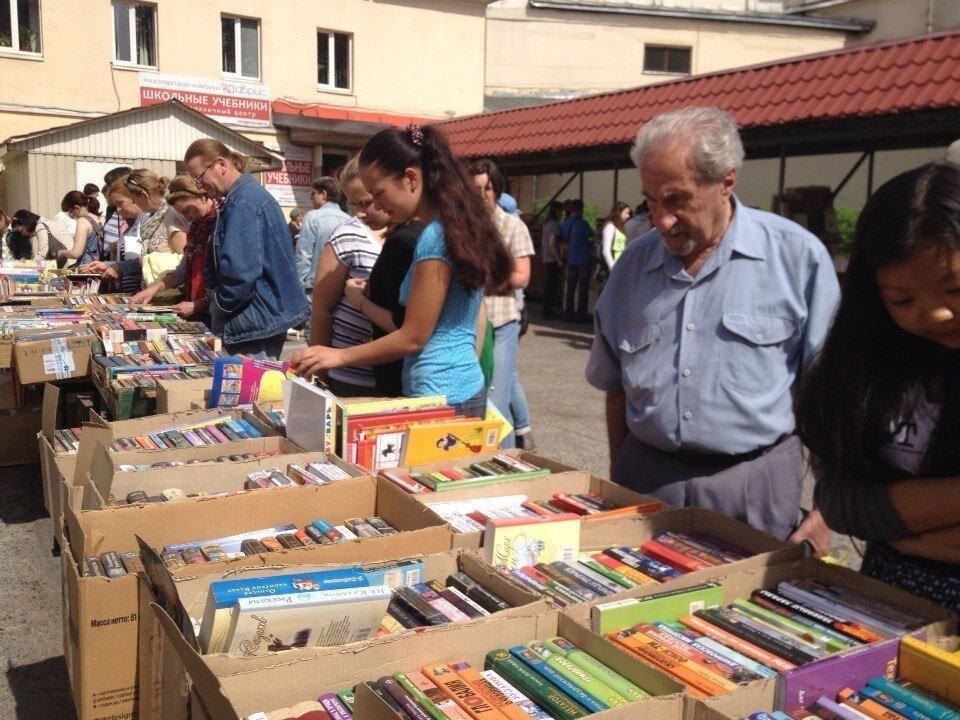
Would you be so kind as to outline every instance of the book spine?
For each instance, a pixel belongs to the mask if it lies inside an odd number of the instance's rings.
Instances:
[[[782,672],[794,669],[797,665],[773,653],[694,615],[679,618],[681,623],[723,644],[728,646],[761,663]]]
[[[447,717],[441,709],[416,685],[403,673],[395,673],[393,677],[400,685],[423,710],[434,720],[447,720]]]
[[[412,684],[420,690],[448,720],[472,720],[472,716],[468,713],[423,673],[419,671],[411,671],[404,674]]]
[[[442,597],[425,583],[416,583],[410,587],[416,592],[434,608],[445,616],[452,622],[467,621],[471,619],[470,616],[460,610],[448,601]]]
[[[754,629],[744,622],[742,617],[736,617],[731,613],[723,613],[717,608],[694,611],[694,615],[729,633],[737,636],[753,645],[764,649],[796,665],[803,665],[813,661],[816,657],[786,644],[778,639]]]
[[[333,693],[324,693],[318,697],[318,700],[327,712],[332,720],[351,720],[352,716],[352,712],[348,709],[337,695]]]
[[[706,653],[710,654],[718,659],[740,667],[758,677],[772,677],[776,675],[776,671],[724,645],[709,637],[684,628],[681,623],[653,623],[655,627],[661,628],[670,633],[675,637]],[[693,633],[696,637],[691,637],[689,633]]]
[[[727,681],[735,687],[738,681],[737,676],[742,674],[737,667],[724,658],[716,658],[711,654],[698,649],[671,634],[668,630],[647,624],[637,626],[643,634],[685,657],[691,661],[715,674],[718,680],[722,679]]]
[[[837,696],[841,704],[848,705],[862,712],[875,720],[904,720],[904,716],[894,711],[887,708],[866,696],[848,687],[840,690]]]
[[[683,656],[669,651],[633,628],[609,633],[607,637],[617,644],[640,658],[672,676],[688,687],[707,696],[713,696],[727,691],[723,686],[715,682],[700,668]]]
[[[405,710],[412,720],[431,720],[431,716],[422,708],[415,701],[393,677],[389,676],[384,676],[377,681],[378,685],[393,697],[396,702]]]
[[[589,556],[584,556],[580,558],[579,562],[596,573],[608,579],[620,587],[620,589],[630,589],[636,586],[636,583],[623,575],[601,564]]]
[[[523,693],[539,704],[557,720],[576,720],[590,714],[585,709],[515,658],[506,649],[498,649],[488,653],[486,657],[486,667],[493,670]]]
[[[891,695],[868,685],[859,691],[865,696],[879,703],[885,707],[911,720],[934,720],[933,716],[926,713],[922,712],[909,704],[895,698]]]
[[[641,545],[644,554],[656,560],[663,562],[684,572],[695,572],[699,570],[709,569],[712,565],[674,549],[656,540],[648,540]]]
[[[465,682],[492,707],[509,720],[529,720],[527,713],[518,706],[485,678],[474,668],[464,660],[451,661],[450,666],[461,678]]]
[[[628,704],[628,700],[598,679],[569,660],[564,656],[553,653],[542,641],[532,641],[527,644],[528,649],[537,654],[537,656],[569,681],[599,702],[609,707],[615,707]]]
[[[854,639],[864,643],[870,643],[882,640],[882,636],[861,625],[852,624],[810,608],[771,591],[763,589],[754,590],[751,596],[761,598],[808,619],[821,624]]]
[[[506,720],[506,717],[492,706],[455,672],[448,664],[440,663],[422,668],[422,672],[475,720]]]
[[[598,597],[603,597],[611,594],[616,591],[605,584],[591,577],[577,567],[563,561],[555,561],[548,564],[550,567],[565,575],[574,582],[585,588]]]
[[[603,553],[596,553],[591,555],[592,559],[598,563],[619,574],[639,585],[661,584],[657,580],[621,562],[610,556]]]
[[[553,720],[553,717],[499,674],[492,670],[483,670],[480,674],[494,687],[498,690],[512,702],[522,709],[526,715],[534,720]]]
[[[579,667],[592,675],[624,697],[632,701],[644,699],[651,696],[647,692],[564,638],[557,636],[547,640],[546,646],[555,652],[562,655]]]
[[[591,696],[551,667],[531,650],[524,646],[520,645],[510,648],[511,654],[530,669],[538,673],[547,681],[569,696],[579,704],[591,712],[599,712],[608,708],[608,706]]]

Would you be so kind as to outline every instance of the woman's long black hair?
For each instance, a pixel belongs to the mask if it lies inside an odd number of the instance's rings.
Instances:
[[[513,267],[513,260],[500,236],[489,211],[462,164],[455,159],[442,133],[433,127],[410,126],[406,129],[392,128],[380,131],[367,142],[359,156],[360,166],[377,165],[386,175],[399,178],[408,167],[420,167],[424,184],[423,191],[428,201],[437,210],[444,233],[446,245],[455,263],[455,277],[471,290],[486,288],[488,294],[507,292]]]
[[[875,276],[876,270],[905,262],[914,252],[931,247],[960,252],[960,166],[944,161],[903,173],[881,186],[869,200],[859,218],[839,309],[823,348],[801,383],[796,405],[797,432],[824,469],[842,479],[870,477],[885,479],[897,476],[879,459],[879,447],[893,436],[890,420],[905,410],[903,401],[917,385],[938,384],[945,397],[935,432],[925,456],[922,471],[932,477],[960,474],[960,440],[953,435],[960,426],[960,352],[904,331],[894,323],[883,304]]]

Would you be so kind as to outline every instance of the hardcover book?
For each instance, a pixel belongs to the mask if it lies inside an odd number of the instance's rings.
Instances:
[[[581,520],[578,515],[564,513],[551,516],[497,519],[487,521],[484,545],[484,557],[489,564],[508,571],[528,566],[557,561],[576,562],[579,551]]]
[[[297,647],[332,646],[369,639],[374,635],[386,613],[392,591],[384,585],[346,589],[301,593],[255,598],[239,598],[233,609],[228,637],[225,646],[228,652],[247,657],[255,657]]]

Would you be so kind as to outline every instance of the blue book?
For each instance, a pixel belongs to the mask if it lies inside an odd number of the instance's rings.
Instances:
[[[211,583],[204,611],[199,638],[201,648],[205,653],[222,652],[230,626],[232,608],[239,599],[361,587],[370,585],[367,575],[359,566],[336,569],[309,571],[272,576],[216,581]]]
[[[246,419],[236,419],[235,422],[241,426],[251,438],[259,438],[263,437],[262,432]]]
[[[881,675],[869,681],[869,685],[922,712],[940,720],[960,720],[960,713],[927,696],[912,689],[904,687],[896,682],[888,680]]]

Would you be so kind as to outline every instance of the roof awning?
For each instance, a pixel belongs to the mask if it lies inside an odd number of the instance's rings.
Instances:
[[[292,101],[277,100],[272,103],[273,122],[276,127],[285,129],[289,132],[291,141],[296,144],[307,145],[331,144],[360,147],[369,138],[381,130],[391,127],[404,126],[411,123],[422,124],[436,122],[439,118],[429,118],[316,104],[297,103]]]

